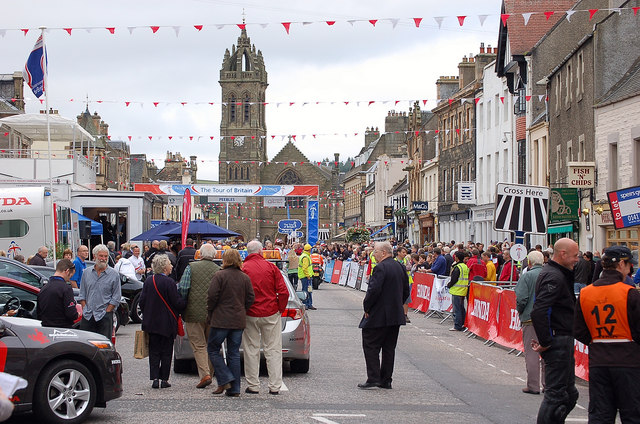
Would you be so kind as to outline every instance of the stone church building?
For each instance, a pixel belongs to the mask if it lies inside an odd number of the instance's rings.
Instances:
[[[265,108],[266,104],[267,74],[262,53],[252,43],[243,28],[235,46],[225,52],[219,82],[222,89],[222,117],[220,129],[219,184],[231,185],[319,185],[319,239],[324,240],[336,235],[343,216],[343,203],[337,163],[333,166],[319,165],[315,162],[310,163],[308,158],[290,141],[271,160],[267,156],[267,133]],[[229,229],[242,234],[245,240],[256,238],[263,240],[286,239],[286,235],[278,232],[277,222],[282,219],[300,219],[303,223],[303,241],[307,238],[306,217],[306,199],[302,197],[288,197],[284,199],[286,207],[265,207],[263,197],[247,197],[245,204],[229,204]],[[225,208],[220,208],[220,223],[226,223]],[[336,154],[336,163],[340,159]]]

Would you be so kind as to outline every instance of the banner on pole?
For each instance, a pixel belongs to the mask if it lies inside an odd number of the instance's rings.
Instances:
[[[190,190],[185,190],[183,197],[182,214],[182,232],[181,234],[182,248],[186,247],[186,242],[190,220],[191,214],[191,195]]]

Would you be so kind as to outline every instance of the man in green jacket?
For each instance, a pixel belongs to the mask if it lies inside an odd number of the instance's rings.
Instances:
[[[515,288],[517,308],[520,318],[521,323],[525,356],[525,362],[527,374],[527,386],[521,390],[525,393],[534,394],[540,394],[540,384],[545,387],[544,374],[544,363],[537,352],[533,350],[531,342],[538,339],[535,332],[531,319],[531,313],[534,302],[536,281],[542,269],[544,261],[544,257],[541,252],[534,250],[528,254],[527,258],[528,262],[528,268],[527,272],[522,274]]]
[[[200,381],[195,388],[205,388],[212,383],[213,368],[209,360],[207,349],[207,337],[209,330],[207,324],[207,302],[208,290],[214,274],[221,268],[212,261],[216,255],[216,250],[213,245],[206,243],[200,249],[200,260],[190,263],[185,270],[179,283],[178,288],[179,293],[187,302],[187,306],[183,316],[184,317],[186,333],[193,351],[198,370]]]

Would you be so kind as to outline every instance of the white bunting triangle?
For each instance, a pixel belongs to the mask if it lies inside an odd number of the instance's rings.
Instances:
[[[570,10],[566,12],[566,18],[568,22],[571,22],[571,18],[575,12],[574,10]]]
[[[488,16],[489,15],[478,15],[478,18],[481,26],[483,26],[484,23]]]
[[[438,28],[441,29],[442,23],[444,19],[444,17],[434,17],[434,19],[438,25]]]
[[[173,26],[172,28],[174,29],[176,36],[177,37],[178,37],[180,29],[180,26]]]
[[[524,22],[525,27],[528,23],[532,15],[532,13],[528,12],[529,13],[524,13],[522,14],[524,21]]]
[[[392,19],[389,19],[392,25],[392,29],[393,28],[395,29],[399,21],[399,19],[394,18],[390,18]]]
[[[136,27],[127,27],[127,28],[129,32],[131,36],[133,32],[135,28]]]

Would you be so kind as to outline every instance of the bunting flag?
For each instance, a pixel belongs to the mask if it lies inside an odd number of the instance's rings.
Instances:
[[[601,9],[589,9],[583,10],[579,9],[560,11],[526,11],[508,14],[490,14],[443,16],[431,16],[441,30],[444,21],[457,20],[458,28],[467,26],[467,17],[476,16],[482,27],[489,16],[498,17],[503,26],[507,26],[507,21],[514,16],[522,16],[525,26],[529,23],[530,18],[535,14],[542,14],[548,21],[553,15],[564,14],[569,23],[576,12],[590,21],[598,11],[604,11],[621,14],[626,13],[632,13],[637,17],[640,7],[635,6],[631,7],[620,7]],[[231,27],[235,27],[245,30],[247,26],[254,25],[263,28],[269,27],[270,23],[261,22],[245,24],[227,23],[179,25],[157,25],[149,26],[143,25],[123,27],[132,35],[135,29],[142,28],[150,29],[153,34],[161,34],[163,28],[171,28],[177,36],[183,28],[190,28],[198,32],[211,28],[221,29]],[[389,22],[394,29],[399,22],[409,22],[416,28],[422,28],[421,24],[425,17],[413,17],[411,18],[385,18],[351,19],[344,21],[353,26],[357,23],[367,23],[376,28],[381,21]],[[93,30],[105,29],[114,36],[117,26],[82,27],[76,28],[67,26],[47,28],[47,31],[65,31],[70,37],[74,29],[82,29],[89,33]],[[300,25],[305,27],[315,23],[324,23],[331,28],[340,20],[311,21],[297,21],[287,20],[279,22],[285,30],[288,35],[292,25]],[[38,28],[11,28],[5,27],[0,29],[0,37],[4,36],[7,31],[20,31],[26,36],[30,31]]]

